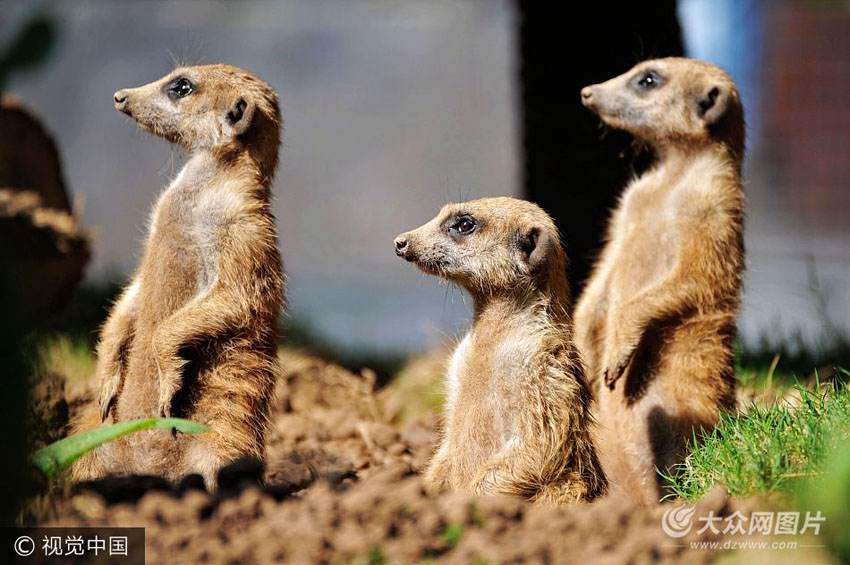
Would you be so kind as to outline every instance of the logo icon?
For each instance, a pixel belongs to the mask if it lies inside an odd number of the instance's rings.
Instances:
[[[35,545],[33,539],[28,536],[19,536],[14,543],[14,549],[16,553],[20,556],[26,557],[31,555],[35,549]]]
[[[663,515],[661,525],[664,532],[669,536],[675,538],[681,538],[688,534],[692,528],[692,520],[697,508],[684,505],[680,505],[668,509]]]

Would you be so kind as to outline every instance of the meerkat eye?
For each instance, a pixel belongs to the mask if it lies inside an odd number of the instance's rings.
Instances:
[[[168,93],[174,98],[183,98],[195,91],[194,85],[187,78],[178,78],[168,85]]]
[[[462,216],[453,223],[450,228],[453,231],[461,235],[467,235],[473,232],[478,226],[474,219],[469,216]]]
[[[642,74],[636,84],[641,88],[645,90],[649,90],[657,87],[661,85],[662,80],[660,76],[653,71],[647,71]]]

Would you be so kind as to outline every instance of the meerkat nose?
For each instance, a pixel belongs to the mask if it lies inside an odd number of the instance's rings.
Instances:
[[[408,241],[406,237],[400,236],[394,240],[396,254],[400,257],[403,257],[408,245]]]
[[[116,109],[123,110],[126,104],[128,97],[127,93],[123,90],[118,90],[113,96]]]

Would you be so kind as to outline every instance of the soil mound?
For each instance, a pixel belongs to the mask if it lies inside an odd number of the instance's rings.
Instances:
[[[276,392],[266,467],[256,461],[239,461],[221,471],[218,493],[208,493],[193,475],[172,486],[154,477],[126,477],[73,486],[32,507],[33,516],[44,525],[83,526],[145,526],[148,562],[223,563],[415,563],[432,560],[449,563],[564,562],[624,563],[665,562],[708,562],[714,551],[690,549],[691,541],[715,541],[721,537],[708,531],[678,539],[666,535],[661,527],[663,514],[678,502],[643,509],[619,497],[610,496],[592,504],[560,508],[536,507],[517,499],[449,494],[435,496],[425,493],[419,474],[436,442],[435,417],[431,412],[404,424],[397,423],[397,399],[389,390],[375,391],[374,376],[368,370],[359,375],[299,352],[285,351],[281,354],[283,373]],[[696,515],[728,516],[750,503],[731,500],[719,489],[700,502]]]

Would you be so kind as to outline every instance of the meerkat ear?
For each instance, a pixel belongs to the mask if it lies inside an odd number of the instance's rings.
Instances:
[[[254,105],[248,102],[243,98],[238,98],[226,113],[226,121],[230,126],[235,136],[243,135],[247,130],[251,123],[254,112]]]
[[[533,227],[519,233],[519,239],[518,244],[522,260],[533,270],[540,266],[543,262],[548,253],[548,249],[551,244],[547,235],[539,227]]]
[[[717,122],[726,112],[728,106],[729,98],[728,90],[724,87],[714,85],[701,95],[698,95],[697,103],[699,116],[706,124],[711,125]]]

